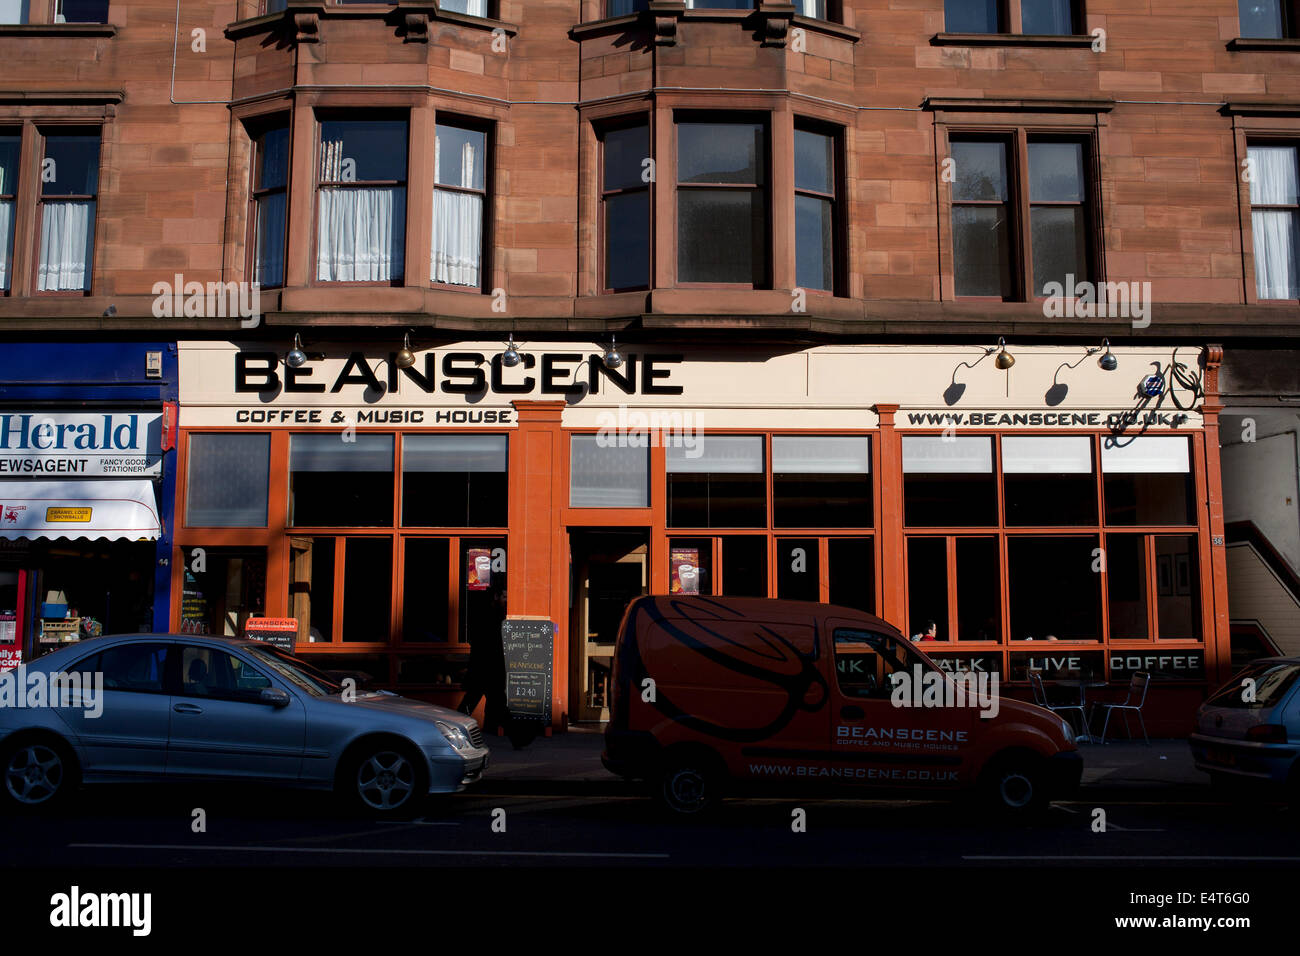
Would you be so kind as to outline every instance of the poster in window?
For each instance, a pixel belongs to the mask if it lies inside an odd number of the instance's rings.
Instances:
[[[1190,556],[1185,553],[1175,555],[1175,594],[1180,595],[1191,595],[1190,569]]]
[[[675,548],[670,550],[671,578],[670,592],[691,595],[699,594],[699,548]]]
[[[471,548],[466,551],[466,588],[470,591],[487,591],[491,585],[492,565],[490,550],[485,548]]]
[[[1158,596],[1169,596],[1174,593],[1173,584],[1173,562],[1172,555],[1165,555],[1157,556]]]

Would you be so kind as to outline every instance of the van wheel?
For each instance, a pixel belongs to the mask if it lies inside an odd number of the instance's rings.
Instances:
[[[985,800],[996,810],[1012,816],[1027,817],[1042,811],[1048,803],[1040,761],[1036,758],[1026,755],[1015,755],[997,761],[984,772],[982,783]]]
[[[656,797],[664,808],[676,814],[686,816],[697,816],[713,808],[719,800],[722,781],[722,774],[716,766],[716,762],[701,754],[689,754],[670,758],[660,775],[656,789]]]

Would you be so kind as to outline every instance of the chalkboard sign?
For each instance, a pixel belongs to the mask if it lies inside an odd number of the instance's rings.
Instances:
[[[249,617],[245,624],[245,636],[247,640],[261,641],[272,645],[279,650],[288,654],[294,654],[299,622],[293,618],[265,618]]]
[[[506,689],[507,707],[512,716],[550,720],[551,714],[551,690],[555,625],[548,619],[508,619],[502,623],[502,637],[506,674]]]

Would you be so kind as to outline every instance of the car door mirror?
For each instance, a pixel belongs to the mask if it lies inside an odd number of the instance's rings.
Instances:
[[[277,708],[288,706],[291,700],[290,696],[287,692],[281,689],[273,687],[266,687],[261,690],[258,696],[258,702],[264,704]]]

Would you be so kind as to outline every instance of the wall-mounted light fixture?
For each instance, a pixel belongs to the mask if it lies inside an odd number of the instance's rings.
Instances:
[[[997,355],[995,359],[995,367],[1000,370],[1008,370],[1015,364],[1016,360],[1014,356],[1007,351],[1004,337],[1000,337],[998,341],[997,351]]]
[[[603,354],[603,362],[606,367],[612,369],[619,369],[625,361],[617,349],[615,336],[611,335],[611,340],[610,344]]]
[[[404,369],[412,367],[416,363],[416,358],[411,348],[409,329],[404,335],[404,340],[402,348],[395,353],[394,360],[394,365],[400,369]]]
[[[521,361],[521,356],[513,339],[513,334],[510,334],[504,351],[501,355],[502,364],[506,367],[511,368],[517,366]]]
[[[1118,367],[1118,360],[1111,351],[1108,339],[1104,339],[1102,345],[1104,352],[1098,361],[1099,367],[1106,372],[1115,371]]]
[[[301,337],[299,333],[295,333],[292,349],[287,354],[285,360],[286,365],[291,368],[299,368],[307,362],[308,358],[302,347]]]

